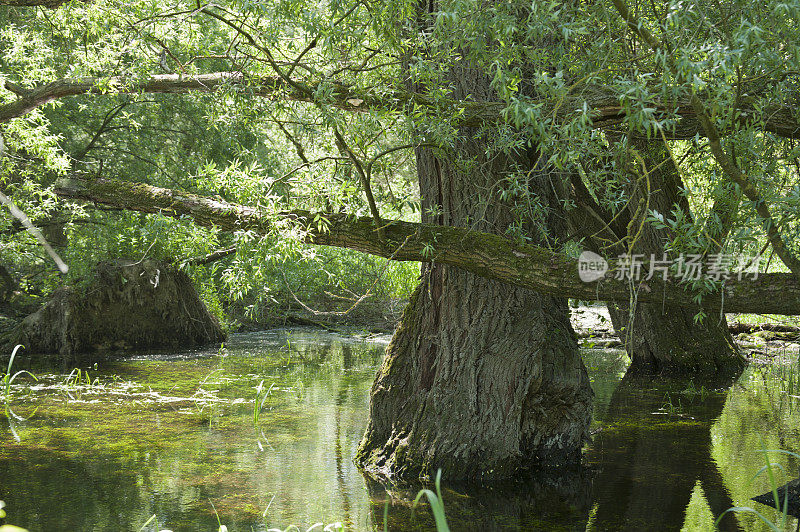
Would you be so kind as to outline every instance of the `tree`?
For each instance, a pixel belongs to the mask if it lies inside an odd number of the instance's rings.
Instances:
[[[46,103],[77,95],[82,105],[129,95],[135,101],[148,97],[167,108],[177,95],[214,94],[203,110],[224,122],[237,112],[246,117],[251,137],[279,130],[305,170],[315,168],[302,135],[310,129],[331,152],[318,159],[335,160],[334,178],[311,194],[313,176],[262,201],[257,212],[140,186],[131,189],[108,179],[60,189],[62,193],[149,212],[164,208],[236,231],[243,218],[266,230],[260,208],[273,212],[301,207],[292,190],[308,186],[302,197],[325,213],[294,212],[283,217],[285,227],[296,228],[299,219],[309,241],[352,247],[394,258],[421,258],[430,261],[373,389],[372,417],[359,456],[376,474],[415,476],[445,465],[452,476],[505,476],[522,466],[575,461],[588,424],[590,391],[569,326],[563,295],[592,292],[623,301],[616,323],[631,312],[647,346],[628,345],[635,360],[677,363],[683,369],[740,366],[723,324],[692,321],[699,310],[776,308],[796,312],[798,176],[793,139],[800,135],[794,97],[797,58],[780,43],[796,42],[793,20],[800,11],[793,3],[751,7],[698,3],[693,10],[642,8],[632,14],[621,0],[591,4],[444,1],[422,9],[417,2],[327,4],[286,0],[270,6],[183,4],[171,12],[157,12],[144,3],[120,6],[107,17],[103,4],[71,4],[53,12],[66,37],[30,58],[21,52],[25,42],[49,42],[38,29],[17,24],[5,37],[16,51],[3,59],[11,93],[0,110],[17,154],[29,137],[53,147],[57,142],[32,133],[58,119]],[[656,279],[626,287],[608,280],[590,286],[575,281],[575,270],[560,272],[546,264],[575,265],[552,251],[583,246],[630,252],[701,253],[756,250],[766,241],[792,274],[754,283],[699,283],[690,293]],[[408,147],[415,147],[424,221],[443,226],[387,224],[381,211],[391,202],[391,188],[375,181],[374,169]],[[582,238],[566,230],[566,220],[599,219],[601,226]],[[767,33],[753,24],[731,25],[734,12],[745,20],[764,20],[765,8],[777,14]],[[82,42],[71,33],[73,12],[88,15],[92,23]],[[99,176],[109,171],[100,156],[82,172]],[[710,200],[731,189],[747,198],[741,203]],[[473,273],[550,293],[553,297],[475,277]],[[370,212],[369,221],[349,221],[338,210]],[[669,327],[657,311],[660,299],[671,305]],[[718,351],[701,342],[676,342],[711,334]],[[337,181],[358,193],[333,194]],[[121,157],[112,172],[123,175],[126,163]],[[258,144],[241,132],[242,146]],[[690,163],[693,180],[680,179]],[[9,18],[36,17],[13,10]],[[758,165],[768,155],[781,162]],[[674,350],[690,350],[691,356],[675,356]]]
[[[369,473],[379,478],[432,477],[439,468],[458,478],[507,478],[532,467],[538,469],[577,463],[588,433],[593,395],[569,319],[567,300],[481,278],[462,270],[433,262],[423,266],[422,280],[407,307],[372,388],[369,423],[356,458]],[[502,235],[515,228],[540,245],[551,246],[567,232],[558,198],[549,183],[549,169],[535,145],[497,151],[498,133],[473,127],[462,127],[453,133],[452,146],[445,151],[417,148],[417,165],[424,222],[464,228]],[[426,94],[445,83],[457,99],[497,100],[496,91],[468,43],[452,52],[448,62],[432,80],[409,70],[407,83],[411,92]],[[516,217],[514,200],[505,196],[508,176],[526,171],[528,192],[537,196],[544,213],[537,228],[536,220]],[[420,2],[415,19],[420,35],[433,25],[439,7]]]
[[[631,358],[629,373],[662,373],[706,375],[738,374],[744,366],[744,360],[730,335],[724,314],[719,313],[719,318],[708,317],[699,322],[694,318],[700,311],[699,307],[672,307],[663,301],[659,304],[640,302],[619,301],[608,304],[610,317]],[[691,221],[692,213],[688,200],[683,194],[684,186],[679,172],[662,141],[635,140],[633,144],[644,164],[645,180],[635,174],[624,184],[627,205],[615,215],[599,205],[579,180],[574,180],[577,203],[583,208],[573,210],[572,231],[585,237],[594,251],[599,252],[604,247],[620,255],[678,259],[674,251],[670,253],[668,243],[676,238],[676,231],[663,224],[658,226],[644,222],[646,214],[640,207],[644,200],[654,212],[669,213]],[[649,195],[646,188],[657,191]],[[720,234],[715,241],[724,240]]]

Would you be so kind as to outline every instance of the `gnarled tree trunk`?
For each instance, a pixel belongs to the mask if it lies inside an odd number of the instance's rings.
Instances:
[[[699,310],[648,303],[637,305],[631,320],[629,310],[625,305],[613,304],[608,305],[613,324],[618,331],[624,323],[627,329],[619,333],[633,362],[628,371],[633,373],[726,374],[739,374],[744,366],[744,360],[730,335],[725,315],[707,316],[700,322],[693,318]],[[683,190],[683,183],[674,162],[662,141],[635,141],[634,145],[646,162],[650,184],[650,207],[667,217],[676,208],[680,209],[689,221],[693,218]],[[645,222],[638,241],[634,245],[634,252],[644,254],[647,258],[651,253],[661,260],[666,241],[673,239],[668,228],[659,229]],[[634,206],[639,199],[634,193]]]
[[[422,280],[403,316],[372,389],[369,424],[356,458],[369,474],[378,478],[432,477],[440,467],[447,478],[494,479],[518,474],[521,470],[579,462],[581,446],[587,437],[591,412],[592,392],[569,320],[566,299],[552,297],[476,276],[457,268],[434,263],[423,267]],[[488,191],[497,191],[505,174],[516,164],[531,170],[531,187],[550,214],[546,222],[548,235],[561,234],[564,225],[557,215],[559,205],[545,170],[537,167],[538,154],[534,150],[514,157],[498,156],[487,160],[488,141],[475,129],[462,129],[451,157],[436,157],[427,149],[417,150],[417,168],[423,200],[424,221],[502,234],[514,221],[508,204]],[[458,97],[493,98],[483,72],[464,69],[450,75]]]
[[[691,309],[647,303],[640,303],[636,305],[632,321],[628,307],[611,303],[607,306],[615,328],[625,345],[632,362],[627,373],[665,374],[694,374],[700,376],[712,376],[716,374],[734,374],[740,372],[744,365],[744,360],[727,329],[726,317],[708,316],[700,323],[694,321],[694,313]]]
[[[1,337],[0,342],[7,341],[9,345],[22,344],[30,354],[58,354],[58,359],[65,368],[96,362],[113,352],[134,349],[193,347],[223,341],[226,337],[215,317],[210,314],[195,290],[189,277],[169,263],[152,259],[103,261],[95,267],[90,284],[84,288],[63,287],[57,290],[39,310],[25,318],[17,327]]]

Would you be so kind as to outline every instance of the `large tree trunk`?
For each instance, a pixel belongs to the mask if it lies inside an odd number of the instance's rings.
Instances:
[[[695,312],[690,309],[647,303],[636,304],[632,321],[628,307],[610,303],[608,307],[612,322],[624,344],[631,360],[627,373],[664,374],[692,374],[704,378],[719,374],[733,374],[741,371],[745,362],[729,332],[725,317],[708,316],[700,323],[694,321]]]
[[[631,360],[630,373],[657,374],[661,373],[714,375],[719,373],[732,374],[742,371],[744,361],[729,332],[724,314],[706,316],[701,322],[694,319],[700,308],[681,307],[664,303],[636,303],[631,313],[631,305],[620,301],[608,303],[608,309],[616,331],[622,341]],[[675,209],[680,209],[688,221],[692,219],[689,205],[683,191],[682,179],[662,140],[636,140],[631,144],[641,158],[623,165],[638,172],[630,178],[627,191],[631,199],[616,223],[609,223],[602,236],[620,239],[621,243],[611,248],[614,254],[642,254],[645,261],[662,259],[667,243],[675,237],[669,228],[658,228],[645,221],[646,216],[654,210],[669,218]],[[596,206],[607,223],[615,217]],[[583,192],[578,194],[580,203],[593,201]],[[586,223],[590,217],[583,217],[579,223]],[[599,233],[603,228],[597,228],[591,233]],[[673,254],[668,254],[668,259],[677,259]]]
[[[521,470],[579,463],[581,446],[586,439],[591,414],[592,392],[568,317],[567,300],[488,280],[449,266],[434,263],[423,267],[422,280],[403,316],[371,392],[370,421],[356,458],[367,472],[378,479],[432,477],[440,467],[447,478],[496,479],[518,474]],[[418,149],[417,164],[425,221],[502,234],[514,220],[507,204],[488,192],[498,190],[502,178],[515,164],[531,170],[531,188],[551,214],[545,222],[547,235],[561,234],[563,223],[557,218],[558,203],[544,169],[536,168],[538,155],[534,150],[511,158],[503,155],[487,160],[487,140],[475,129],[463,129],[450,157],[435,157],[430,150]],[[488,81],[481,72],[464,69],[451,76],[458,97],[491,98]]]

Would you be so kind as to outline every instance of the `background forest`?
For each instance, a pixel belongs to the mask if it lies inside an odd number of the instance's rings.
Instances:
[[[415,282],[416,266],[394,264],[346,251],[301,246],[289,227],[266,236],[199,229],[190,222],[62,202],[52,192],[55,181],[72,176],[121,179],[188,191],[273,212],[300,207],[314,211],[372,214],[361,174],[367,168],[372,201],[382,217],[420,220],[413,147],[452,147],[458,124],[467,121],[493,134],[489,152],[510,153],[536,139],[537,147],[564,184],[578,174],[593,202],[619,224],[619,212],[629,209],[629,232],[610,239],[599,230],[590,235],[612,256],[633,247],[642,224],[668,225],[667,253],[733,253],[751,257],[765,250],[768,267],[781,269],[763,227],[777,227],[778,255],[791,262],[797,251],[799,185],[793,98],[798,53],[792,42],[797,7],[793,3],[632,6],[636,28],[662,39],[661,49],[625,25],[614,5],[536,2],[529,6],[507,2],[484,9],[474,2],[442,2],[421,40],[410,29],[414,3],[298,2],[208,4],[133,2],[73,2],[54,10],[15,0],[2,8],[2,65],[4,109],[2,190],[37,224],[71,268],[62,277],[34,239],[10,216],[2,217],[3,300],[28,312],[27,296],[46,296],[56,286],[83,280],[99,259],[155,257],[175,261],[190,273],[208,306],[225,323],[260,322],[302,301],[321,311],[343,311],[365,294],[366,317],[389,309],[394,319]],[[636,172],[636,151],[618,137],[668,140],[669,155],[681,177],[691,211],[664,212],[633,200],[626,173]],[[515,223],[504,231],[513,238],[532,239],[526,224],[540,225],[549,208],[532,189],[523,169],[508,173],[497,190],[487,190],[482,202],[511,201]],[[454,106],[444,65],[458,53],[488,73],[499,104],[483,111]],[[12,106],[34,86],[85,77],[93,95],[59,99],[17,118]],[[180,79],[213,72],[242,72],[245,77],[185,95],[182,89],[144,87],[145,80],[168,72]],[[698,95],[724,140],[712,140],[686,110],[686,91]],[[407,77],[433,88],[423,101],[403,99],[399,79]],[[570,234],[550,246],[572,253],[585,247],[588,234]],[[581,196],[560,198],[566,212],[585,209]],[[265,91],[262,85],[271,76],[285,83]],[[725,165],[730,160],[752,189]],[[499,114],[502,124],[479,115]]]
[[[373,189],[384,213],[408,219],[418,218],[419,202],[413,174],[413,152],[404,147],[404,128],[396,116],[335,116],[325,110],[288,102],[252,100],[246,87],[228,87],[215,94],[194,97],[136,94],[115,95],[111,86],[97,105],[74,98],[42,109],[3,128],[3,190],[42,231],[71,269],[62,276],[43,249],[16,218],[3,216],[3,227],[4,303],[20,313],[29,312],[58,285],[84,282],[95,263],[111,258],[158,258],[175,262],[190,274],[204,301],[225,326],[272,321],[304,303],[323,313],[347,311],[359,300],[349,317],[382,328],[396,320],[418,276],[418,267],[376,259],[346,250],[314,248],[300,244],[287,229],[265,237],[244,231],[231,234],[202,229],[187,221],[60,203],[51,191],[57,179],[72,175],[119,178],[190,191],[228,201],[273,209],[305,208],[360,213],[367,211],[350,156],[337,146],[333,131],[347,129],[348,141],[365,161],[371,159]],[[27,84],[64,77],[125,75],[135,77],[152,72],[191,72],[261,68],[235,30],[213,17],[187,11],[162,18],[155,4],[125,4],[124,8],[94,2],[52,11],[18,7],[2,7],[3,82],[24,76]],[[349,23],[341,22],[318,39],[324,52],[305,57],[302,70],[329,68],[330,57],[344,57],[369,34],[363,19]],[[313,18],[311,25],[340,13],[326,5],[250,6],[249,13],[277,28],[301,12]],[[297,52],[303,28],[282,29],[267,40],[285,57]],[[338,59],[338,77],[351,70],[355,58]]]

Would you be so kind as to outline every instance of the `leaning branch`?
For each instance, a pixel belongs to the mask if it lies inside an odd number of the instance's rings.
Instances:
[[[46,7],[52,9],[57,8],[71,0],[0,0],[0,5],[3,5],[15,7]],[[90,0],[80,0],[85,2],[92,1]]]
[[[186,259],[180,262],[189,265],[206,265],[217,261],[227,257],[236,253],[237,249],[236,246],[224,249],[215,251],[205,255]]]
[[[6,80],[5,88],[17,96],[17,100],[0,106],[0,123],[23,116],[41,106],[56,100],[80,95],[123,94],[184,94],[194,92],[211,93],[233,88],[243,93],[268,99],[323,103],[329,104],[344,110],[359,112],[377,109],[400,109],[408,105],[433,108],[434,104],[424,95],[402,91],[396,91],[373,95],[356,92],[347,86],[339,83],[327,81],[309,85],[294,80],[290,83],[278,76],[251,76],[235,70],[188,76],[181,74],[163,74],[140,78],[126,76],[71,78],[66,78],[28,89]],[[476,126],[499,119],[503,104],[498,102],[454,102],[461,117],[461,124],[469,126]]]
[[[184,192],[110,179],[87,180],[73,179],[60,182],[55,193],[64,198],[98,203],[136,211],[180,218],[187,217],[199,225],[226,231],[250,230],[263,235],[272,232],[279,223],[302,230],[307,243],[345,248],[401,261],[435,262],[461,268],[479,276],[535,290],[549,295],[587,300],[628,301],[630,296],[629,282],[608,278],[589,283],[580,281],[576,260],[540,247],[514,242],[498,235],[477,232],[463,228],[388,220],[383,221],[384,241],[379,237],[372,217],[359,218],[340,213],[315,213],[301,210],[277,213],[265,212],[252,207],[232,204]],[[762,274],[755,280],[728,280],[724,287],[724,298],[719,292],[705,296],[701,305],[706,311],[718,311],[724,301],[724,311],[800,315],[800,282],[790,274]],[[697,308],[693,295],[674,283],[654,278],[637,286],[638,301]]]

